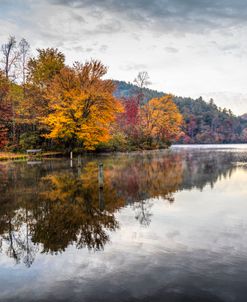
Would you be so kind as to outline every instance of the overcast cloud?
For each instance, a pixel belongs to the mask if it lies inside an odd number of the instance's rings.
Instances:
[[[197,97],[202,95],[208,98],[212,95],[216,98],[216,103],[232,108],[236,114],[247,112],[247,91],[246,87],[247,53],[247,2],[243,0],[144,0],[55,0],[0,0],[0,42],[3,43],[9,35],[15,35],[18,39],[25,37],[30,43],[34,52],[36,47],[57,47],[66,54],[68,65],[75,60],[83,61],[92,57],[100,59],[109,67],[109,77],[122,80],[132,81],[137,73],[144,69],[149,72],[152,82],[151,88],[173,93],[179,95]],[[224,96],[229,92],[232,97],[225,100]]]

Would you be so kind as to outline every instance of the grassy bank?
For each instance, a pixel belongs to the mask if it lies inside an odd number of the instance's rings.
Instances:
[[[20,153],[4,152],[0,152],[0,161],[15,160],[19,160],[24,159],[22,160],[26,160],[30,157],[25,153]],[[40,158],[40,157],[44,158],[62,155],[62,153],[60,152],[44,152],[46,153],[42,153],[42,155],[38,154],[37,155],[33,155],[32,158]]]
[[[0,158],[1,162],[3,160],[10,160],[25,159],[27,158],[27,155],[22,153],[18,153],[4,152],[0,152]]]

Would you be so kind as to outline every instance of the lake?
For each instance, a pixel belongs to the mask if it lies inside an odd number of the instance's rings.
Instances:
[[[0,163],[0,301],[149,301],[239,301],[247,302],[247,145],[204,146],[173,146],[170,150],[111,155],[85,156],[79,166],[76,157],[72,163],[67,159],[51,159],[38,162],[22,162]],[[103,163],[104,175],[104,188],[99,190],[98,181],[98,163]]]

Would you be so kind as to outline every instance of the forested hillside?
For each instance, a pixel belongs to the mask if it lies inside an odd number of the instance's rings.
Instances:
[[[247,142],[247,120],[244,115],[240,117],[236,116],[229,109],[217,107],[213,100],[209,102],[204,101],[201,97],[196,99],[174,96],[173,100],[182,114],[184,119],[183,129],[184,135],[180,138],[179,142],[184,143],[238,143]],[[121,81],[115,81],[116,87],[115,95],[119,98],[129,98],[137,94],[139,88],[135,85]],[[160,97],[167,94],[160,92],[146,88],[142,88],[144,102],[156,97]]]

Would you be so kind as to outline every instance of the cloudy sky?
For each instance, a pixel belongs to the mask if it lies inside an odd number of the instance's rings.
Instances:
[[[124,80],[132,82],[139,71],[146,70],[150,75],[152,83],[151,88],[183,96],[199,97],[201,95],[207,99],[214,96],[217,105],[229,107],[238,115],[247,111],[247,0],[104,0],[0,0],[0,43],[5,42],[9,35],[15,35],[18,39],[25,37],[30,43],[34,53],[37,47],[57,47],[65,53],[68,65],[77,60],[84,61],[91,58],[101,59],[109,68],[108,76],[115,79]]]

